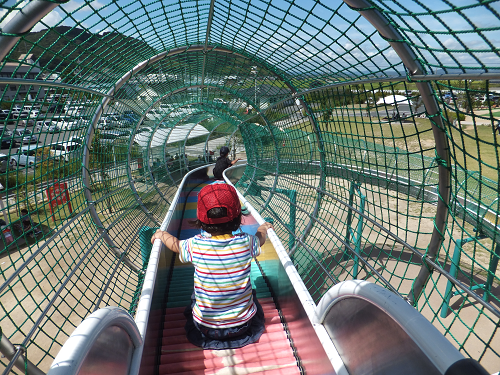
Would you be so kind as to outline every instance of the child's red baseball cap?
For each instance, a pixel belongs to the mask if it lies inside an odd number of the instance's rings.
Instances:
[[[227,184],[220,183],[216,184],[208,185],[202,188],[198,195],[197,216],[198,220],[206,224],[217,224],[230,222],[241,214],[241,206],[235,188]],[[217,207],[223,207],[227,209],[227,216],[219,218],[208,218],[207,213],[209,210]]]

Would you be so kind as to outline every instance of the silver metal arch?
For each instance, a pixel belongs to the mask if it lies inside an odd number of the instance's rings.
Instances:
[[[12,34],[10,35],[4,35],[0,36],[0,61],[4,59],[8,52],[12,49],[23,34],[28,32],[44,17],[59,5],[67,2],[70,0],[58,1],[32,0],[18,12],[2,29],[2,34]]]
[[[133,143],[133,137],[129,143],[127,155],[127,175],[130,187],[134,195],[136,200],[139,204],[141,208],[152,222],[156,224],[156,226],[160,226],[160,223],[154,217],[151,212],[147,209],[139,195],[135,186],[135,181],[132,177],[131,164],[131,150]],[[134,137],[138,126],[141,124],[145,116],[144,114],[139,120],[133,133]]]
[[[202,71],[202,77],[201,81],[202,87],[204,87],[204,83],[206,71],[206,53],[208,45],[209,38],[214,11],[214,8],[215,0],[211,0],[210,4],[210,8],[208,18],[207,27],[205,36],[204,51]]]
[[[432,116],[436,115],[431,122],[436,145],[437,156],[444,162],[439,163],[439,199],[437,204],[434,228],[427,252],[427,257],[434,261],[443,240],[448,212],[448,206],[451,194],[450,187],[450,154],[445,134],[441,129],[445,127],[439,114],[440,109],[432,93],[432,88],[429,82],[417,82],[416,85],[420,93],[428,114]],[[376,9],[372,8],[372,4],[366,0],[342,0],[352,9],[356,10],[374,26],[377,30],[389,43],[401,59],[409,72],[410,76],[424,74],[423,69],[412,49],[404,42],[401,34],[396,30],[385,16]],[[416,303],[430,275],[429,267],[424,262],[418,275],[413,284],[412,291],[409,297],[412,304]]]
[[[136,65],[133,69],[128,72],[117,81],[113,88],[109,90],[106,96],[101,102],[95,113],[85,139],[88,146],[91,143],[94,133],[95,126],[102,114],[104,107],[107,106],[114,95],[133,75],[154,63],[166,57],[177,55],[182,53],[200,51],[206,51],[207,45],[192,45],[192,46],[177,48],[158,54]],[[84,194],[88,203],[92,202],[92,193],[88,188],[90,180],[90,175],[88,171],[88,167],[90,159],[90,148],[86,147],[83,154],[83,174],[82,179],[85,187]],[[97,214],[95,207],[91,207],[90,213],[99,230],[103,230],[102,223]],[[216,51],[232,54],[250,59],[251,58],[222,47],[212,46],[211,51]],[[114,243],[106,233],[103,237],[108,245],[115,247]],[[277,76],[284,81],[287,86],[294,90],[293,86],[277,73],[272,72]],[[263,114],[259,112],[266,123],[272,135],[271,126]],[[273,139],[276,149],[276,140]],[[134,188],[134,194],[138,196]],[[149,109],[155,104],[153,102]],[[188,89],[184,87],[182,90]],[[277,167],[279,171],[279,163]],[[140,206],[144,209],[143,205]]]

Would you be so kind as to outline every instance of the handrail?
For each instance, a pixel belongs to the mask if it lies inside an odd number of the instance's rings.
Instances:
[[[317,334],[318,338],[323,346],[333,367],[338,375],[349,375],[337,350],[333,344],[324,326],[313,321],[315,316],[316,306],[304,283],[293,264],[279,238],[273,229],[268,229],[267,233],[270,241],[274,247],[278,256],[301,303]],[[236,189],[238,195],[241,202],[246,206],[250,213],[255,219],[259,225],[263,224],[265,221],[262,217],[251,205],[240,192]],[[230,167],[223,172],[223,176],[227,184],[234,186],[226,175],[226,171],[230,171]]]
[[[25,358],[22,355],[17,357],[15,365],[18,369],[24,372],[25,370],[27,375],[44,375],[46,374],[42,371],[30,361]],[[16,348],[3,333],[3,332],[0,326],[0,352],[6,359],[10,361],[14,356],[19,348]]]
[[[153,245],[145,275],[142,289],[135,316],[135,322],[138,328],[138,331],[144,342],[146,338],[146,333],[155,283],[157,274],[159,260],[163,245],[160,239],[156,239]],[[161,230],[166,230],[173,215],[183,187],[186,181],[191,174],[200,170],[209,168],[212,164],[196,168],[186,174],[181,182],[164,219],[160,227]],[[132,360],[129,374],[132,375],[138,374],[142,357],[143,345],[137,349]]]
[[[92,362],[93,356],[88,356],[95,344],[98,338],[102,338],[104,334],[111,344],[114,339],[123,338],[123,333],[113,329],[109,332],[104,332],[111,327],[117,327],[123,329],[130,339],[134,350],[130,355],[135,358],[139,349],[143,347],[143,341],[136,325],[132,317],[124,310],[120,308],[111,306],[100,309],[89,316],[78,326],[62,347],[52,364],[47,375],[71,375],[78,374],[87,360]],[[130,363],[130,359],[125,356],[118,358],[119,362],[126,365]],[[111,361],[114,358],[107,358]],[[105,355],[103,360],[106,360]]]

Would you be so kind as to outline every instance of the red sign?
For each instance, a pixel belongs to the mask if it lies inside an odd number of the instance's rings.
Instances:
[[[67,189],[67,185],[65,182],[61,183],[57,182],[47,188],[47,195],[49,202],[51,212],[53,221],[56,222],[53,214],[57,206],[66,204],[67,202],[69,209],[70,213],[72,213],[72,209],[69,194]]]

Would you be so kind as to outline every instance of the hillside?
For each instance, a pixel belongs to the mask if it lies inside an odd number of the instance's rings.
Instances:
[[[64,26],[59,26],[52,29],[28,33],[18,44],[11,55],[16,60],[22,53],[32,53],[36,56],[41,67],[51,71],[61,72],[67,82],[75,82],[79,73],[84,76],[89,75],[90,71],[97,72],[109,71],[113,70],[115,72],[128,70],[131,61],[141,61],[157,53],[146,42],[114,32],[99,34],[94,34],[81,29]],[[123,66],[124,61],[129,61],[127,67]]]

